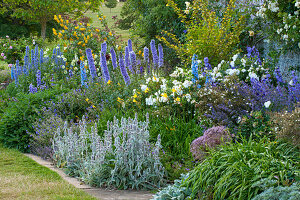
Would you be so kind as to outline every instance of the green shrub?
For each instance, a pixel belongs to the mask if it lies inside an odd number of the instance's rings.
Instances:
[[[57,96],[56,95],[67,91],[65,90],[55,89],[53,90],[47,90],[33,94],[29,94],[19,93],[16,97],[14,101],[10,101],[7,106],[3,111],[1,118],[0,125],[0,142],[4,144],[4,146],[19,149],[20,151],[27,152],[29,148],[30,135],[33,131],[32,123],[33,124],[39,114],[42,105],[44,105],[46,100],[53,99]]]
[[[258,142],[251,140],[240,143],[234,143],[224,146],[218,150],[212,151],[210,153],[210,157],[200,164],[191,172],[189,177],[182,186],[190,188],[192,191],[192,196],[195,197],[199,194],[199,197],[210,197],[213,199],[236,199],[234,200],[241,199],[242,200],[251,199],[262,191],[257,184],[262,179],[274,180],[279,185],[285,185],[295,180],[299,174],[299,152],[287,144],[282,143],[270,142],[262,139]]]

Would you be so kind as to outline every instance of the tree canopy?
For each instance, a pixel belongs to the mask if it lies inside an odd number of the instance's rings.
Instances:
[[[12,14],[13,17],[21,18],[30,21],[35,22],[39,22],[42,28],[41,33],[42,37],[45,38],[46,28],[46,23],[52,19],[54,15],[63,14],[68,13],[76,16],[80,16],[84,12],[88,10],[97,11],[104,0],[85,0],[87,1],[79,0],[2,0],[0,3],[0,13],[5,13],[9,11],[13,11]]]

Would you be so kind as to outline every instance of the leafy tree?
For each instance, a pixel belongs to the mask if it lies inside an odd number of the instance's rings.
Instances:
[[[79,0],[2,0],[0,3],[0,13],[5,13],[13,10],[11,16],[24,19],[33,22],[37,22],[41,24],[41,35],[44,39],[46,35],[46,29],[48,21],[52,20],[54,15],[62,14],[67,13],[76,17],[82,15],[82,13],[88,10],[97,11],[103,0],[89,0],[85,1]]]
[[[111,9],[116,7],[118,2],[116,1],[118,0],[106,0],[105,5],[106,7],[110,8],[110,13],[111,11]]]

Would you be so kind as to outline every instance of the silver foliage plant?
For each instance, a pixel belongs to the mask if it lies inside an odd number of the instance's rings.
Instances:
[[[89,131],[84,118],[80,121],[78,131],[72,127],[69,128],[66,122],[63,130],[58,129],[53,140],[54,158],[59,165],[66,168],[71,175],[77,176],[90,185],[99,186],[112,187],[122,189],[155,189],[164,185],[165,181],[164,177],[165,171],[160,159],[159,154],[161,146],[160,134],[154,146],[149,141],[149,132],[148,130],[149,118],[147,114],[146,122],[139,122],[136,115],[134,119],[128,118],[123,118],[119,121],[116,116],[112,122],[108,121],[106,130],[103,137],[98,135],[96,123]]]

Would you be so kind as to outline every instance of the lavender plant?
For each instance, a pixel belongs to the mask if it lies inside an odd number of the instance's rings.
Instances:
[[[104,137],[100,137],[97,132],[97,125],[91,128],[91,131],[88,131],[85,119],[84,117],[79,123],[79,130],[76,132],[72,127],[68,128],[67,122],[62,130],[58,129],[53,140],[54,158],[60,165],[63,164],[67,169],[71,170],[70,174],[79,175],[86,182],[92,185],[114,187],[121,189],[125,189],[129,188],[136,189],[153,189],[164,185],[164,169],[160,161],[159,152],[161,147],[159,135],[154,146],[149,141],[149,137],[148,126],[149,122],[148,115],[146,122],[139,122],[136,115],[135,119],[127,118],[122,118],[120,122],[116,117],[113,122],[108,122],[107,129],[104,133]]]

